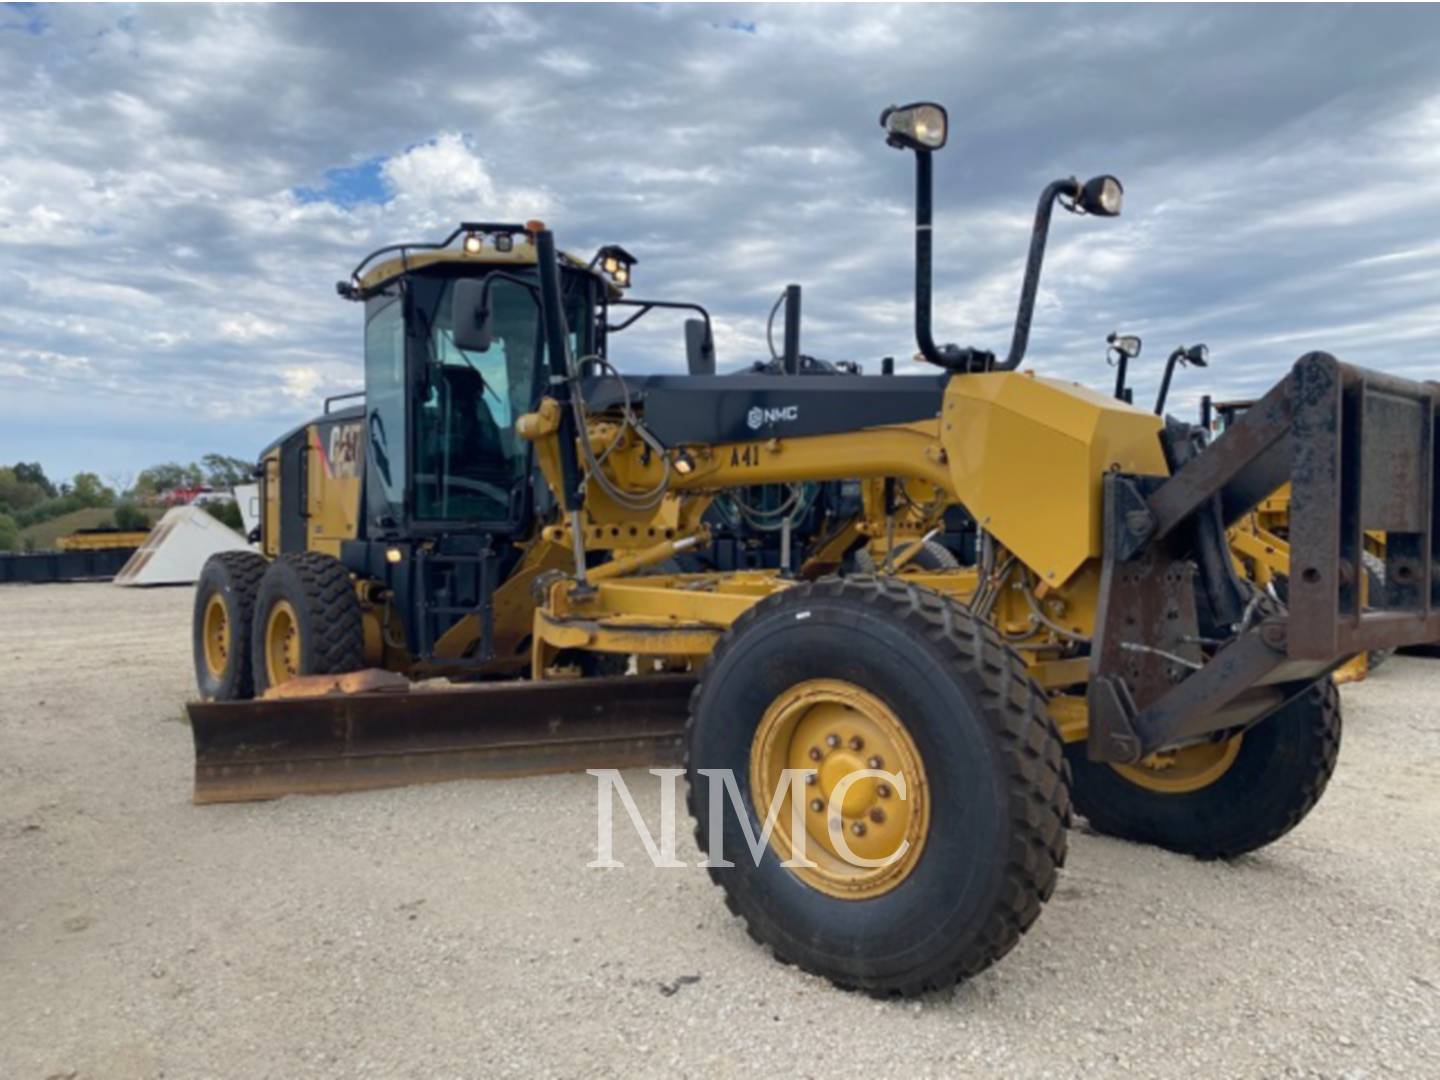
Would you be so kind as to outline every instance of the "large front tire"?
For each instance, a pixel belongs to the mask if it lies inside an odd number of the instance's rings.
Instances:
[[[316,551],[281,556],[271,564],[261,581],[254,608],[251,648],[256,696],[289,679],[303,675],[340,674],[364,667],[364,637],[362,615],[350,574],[337,559]]]
[[[212,555],[205,563],[196,586],[192,624],[192,649],[197,685],[201,698],[206,701],[230,701],[247,699],[254,693],[251,662],[251,631],[253,607],[260,582],[269,564],[262,556],[251,551],[235,550]]]
[[[1338,692],[1328,677],[1252,728],[1226,742],[1156,755],[1141,766],[1118,766],[1088,761],[1083,742],[1066,748],[1072,768],[1075,808],[1099,832],[1203,858],[1232,858],[1270,844],[1294,828],[1318,802],[1333,772],[1341,738],[1341,712]]]
[[[958,602],[894,578],[850,577],[797,586],[765,599],[738,620],[713,651],[694,694],[687,741],[689,805],[712,878],[723,888],[728,906],[776,956],[844,986],[880,995],[913,995],[949,986],[988,967],[1014,947],[1052,893],[1064,858],[1069,801],[1061,745],[1043,698],[1018,656]],[[744,829],[760,838],[780,765],[806,770],[814,764],[815,780],[801,790],[807,851],[816,868],[781,866],[790,853],[788,794],[775,816],[779,827],[754,861]],[[836,777],[865,766],[906,774],[906,790],[883,783],[829,801]],[[888,868],[849,867],[824,840],[832,807],[837,827],[873,860],[904,851]],[[887,835],[890,852],[860,848]],[[721,811],[711,823],[712,785]],[[722,784],[728,769],[738,801]]]

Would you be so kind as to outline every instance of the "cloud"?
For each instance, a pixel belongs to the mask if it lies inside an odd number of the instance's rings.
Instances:
[[[477,153],[472,140],[459,133],[446,133],[385,160],[379,170],[384,183],[394,193],[394,210],[414,224],[440,229],[462,218],[478,216],[503,219],[549,212],[553,199],[540,187],[499,191],[482,157]]]
[[[574,252],[617,241],[638,255],[637,293],[702,301],[714,313],[722,369],[764,355],[764,316],[787,281],[805,285],[805,350],[867,364],[912,354],[912,159],[883,147],[876,119],[884,104],[931,96],[951,106],[952,141],[936,160],[936,328],[939,338],[1005,351],[1036,194],[1053,177],[1113,172],[1126,182],[1127,214],[1115,222],[1056,217],[1028,360],[1039,369],[1103,386],[1103,335],[1116,328],[1143,334],[1147,348],[1134,366],[1138,398],[1153,394],[1164,355],[1178,343],[1208,342],[1213,367],[1177,377],[1174,408],[1189,411],[1203,389],[1237,397],[1263,390],[1304,350],[1324,347],[1351,361],[1428,377],[1440,361],[1440,210],[1432,196],[1440,160],[1440,72],[1431,59],[1440,17],[1432,8],[1126,7],[440,6],[325,8],[232,5],[6,8],[0,18],[0,94],[0,461],[38,458],[59,475],[107,462],[125,470],[215,450],[246,456],[361,379],[359,311],[332,290],[363,253],[390,241],[438,237],[463,218],[545,218]],[[629,370],[683,370],[680,320],[657,312],[613,339],[614,359]]]

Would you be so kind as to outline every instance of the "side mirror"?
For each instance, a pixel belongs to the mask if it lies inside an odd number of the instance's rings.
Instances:
[[[492,343],[491,314],[488,304],[488,292],[485,279],[463,278],[455,281],[452,294],[452,332],[456,346],[464,351],[487,352]]]
[[[686,350],[689,374],[694,375],[715,375],[716,361],[714,343],[705,319],[686,319],[685,324]]]

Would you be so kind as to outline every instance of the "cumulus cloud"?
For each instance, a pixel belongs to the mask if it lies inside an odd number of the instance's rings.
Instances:
[[[550,196],[541,186],[500,191],[472,139],[450,131],[385,160],[380,173],[395,197],[389,218],[402,217],[410,224],[439,229],[483,210],[483,217],[506,219],[548,212],[553,204]]]
[[[1176,343],[1208,342],[1214,367],[1179,382],[1171,401],[1188,411],[1203,388],[1235,397],[1263,390],[1302,351],[1325,347],[1355,362],[1432,376],[1440,359],[1440,212],[1431,195],[1440,158],[1440,74],[1431,55],[1440,17],[1431,9],[860,7],[309,7],[305,6],[33,7],[0,18],[0,355],[0,460],[38,458],[59,475],[104,462],[124,470],[216,449],[245,456],[361,378],[358,312],[332,290],[361,254],[383,243],[441,235],[460,218],[546,218],[575,252],[618,241],[638,255],[637,292],[705,302],[715,315],[722,368],[763,355],[765,312],[787,281],[805,285],[805,350],[865,362],[911,355],[911,159],[883,147],[875,119],[884,104],[930,96],[951,105],[952,143],[937,159],[936,324],[942,340],[1006,348],[1035,195],[1053,177],[1113,171],[1127,183],[1127,214],[1116,222],[1057,216],[1029,355],[1036,368],[1103,385],[1103,335],[1120,328],[1148,339],[1135,376],[1140,397],[1153,392],[1161,359]],[[630,370],[682,369],[681,327],[658,313],[613,340],[616,359]]]

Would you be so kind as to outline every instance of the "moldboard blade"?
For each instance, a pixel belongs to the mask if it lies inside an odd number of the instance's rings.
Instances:
[[[401,693],[366,693],[188,705],[196,753],[194,800],[197,804],[263,800],[291,794],[329,794],[460,779],[512,777],[600,768],[675,766],[682,760],[681,742],[694,676],[667,675],[496,683]]]

